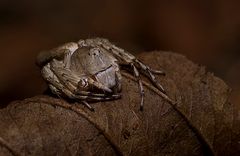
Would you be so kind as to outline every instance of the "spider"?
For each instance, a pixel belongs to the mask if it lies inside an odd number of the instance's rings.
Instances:
[[[96,38],[92,39],[80,40],[77,42],[70,42],[62,45],[49,51],[40,52],[37,58],[37,63],[40,67],[43,78],[46,80],[51,91],[55,94],[61,97],[65,97],[76,100],[82,103],[91,110],[94,111],[93,107],[88,104],[88,101],[101,101],[119,99],[121,90],[121,83],[122,75],[121,77],[120,67],[124,66],[132,71],[138,82],[141,97],[140,110],[143,110],[144,100],[144,91],[142,82],[140,76],[140,72],[147,76],[152,82],[154,86],[162,92],[165,93],[163,88],[156,80],[154,74],[166,74],[162,71],[153,69],[143,63],[130,53],[116,46],[104,38]]]

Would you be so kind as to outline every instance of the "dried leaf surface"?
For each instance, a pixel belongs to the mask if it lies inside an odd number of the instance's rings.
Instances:
[[[239,126],[238,127],[239,120],[235,120],[233,105],[228,102],[229,90],[228,86],[220,79],[205,71],[204,67],[200,67],[178,54],[163,52],[143,53],[139,58],[152,67],[166,71],[167,76],[156,76],[167,91],[170,98],[176,101],[175,105],[158,94],[149,87],[145,86],[145,102],[144,111],[139,111],[140,97],[137,83],[128,77],[123,77],[123,83],[122,98],[119,100],[95,103],[92,104],[96,112],[92,112],[77,103],[69,103],[63,100],[48,96],[41,95],[21,101],[17,101],[0,110],[0,155],[226,155],[233,155],[239,152],[238,146]]]

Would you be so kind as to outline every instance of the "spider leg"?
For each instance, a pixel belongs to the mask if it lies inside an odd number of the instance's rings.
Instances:
[[[68,53],[67,52],[63,60],[63,64],[66,65],[64,67],[66,68],[70,68],[71,57],[72,53],[70,50]]]
[[[133,62],[131,65],[133,69],[134,75],[137,79],[138,80],[140,95],[141,97],[140,110],[143,110],[144,100],[144,91],[142,82],[140,76],[139,72],[135,66]]]
[[[94,111],[94,109],[87,101],[87,100],[89,101],[93,100],[91,101],[102,101],[111,100],[118,99],[122,96],[119,94],[114,94],[107,97],[101,97],[87,96],[80,96],[76,95],[77,98],[86,99],[81,101],[86,107],[92,111]]]
[[[152,69],[153,68],[148,67],[151,72],[155,74],[164,75],[165,77],[166,73],[164,71]]]
[[[87,78],[89,84],[92,85],[97,88],[104,91],[111,93],[113,91],[111,89],[99,82],[94,80],[93,78],[89,77],[88,76],[88,80]]]
[[[57,68],[51,68],[50,64],[49,64],[44,67],[43,66],[42,72],[45,73],[45,77],[44,77],[49,83],[50,89],[54,91],[53,92],[59,96],[61,94],[62,94],[70,98],[70,99],[74,99],[77,100],[82,103],[88,108],[92,111],[94,111],[93,107],[92,107],[85,101],[101,101],[117,99],[121,97],[121,95],[119,94],[114,94],[110,95],[100,94],[91,93],[86,91],[81,91],[80,94],[76,94],[74,93],[75,89],[73,85],[72,85],[70,81],[66,81],[62,79],[65,77],[57,77],[60,75],[56,74],[58,75],[54,74],[59,72],[56,72]],[[67,83],[62,83],[65,82]]]
[[[89,110],[94,111],[95,111],[93,107],[90,105],[88,105],[90,104],[85,101],[81,101],[82,104],[86,106]]]
[[[136,60],[136,63],[138,63],[141,69],[146,72],[147,77],[152,81],[152,82],[161,92],[166,93],[164,89],[157,81],[154,75],[152,74],[154,73],[166,75],[165,74],[163,71],[157,71],[153,70],[149,67],[138,60]]]
[[[120,71],[119,70],[115,72],[116,76],[116,83],[117,85],[116,90],[117,88],[116,92],[120,92],[122,87],[121,83],[122,77]]]
[[[68,42],[70,43],[67,43],[63,45],[53,49],[49,51],[43,51],[38,54],[36,62],[38,66],[42,67],[44,65],[50,61],[55,58],[56,59],[60,58],[60,59],[64,57],[66,53],[67,54],[70,53],[70,54],[74,52],[78,47],[78,44],[73,42]]]
[[[102,97],[88,96],[78,95],[74,95],[74,97],[76,97],[78,99],[82,99],[84,101],[104,101],[118,99],[122,96],[119,94],[113,94],[108,96]]]
[[[43,66],[42,72],[46,74],[42,74],[46,76],[44,78],[48,81],[50,88],[53,92],[54,93],[58,95],[62,93],[67,96],[71,98],[73,97],[73,93],[67,88],[62,84],[58,78],[51,69],[50,66],[50,64],[49,64],[44,67]]]
[[[142,62],[135,58],[135,56],[114,45],[109,42],[108,40],[104,39],[97,38],[96,40],[98,41],[95,41],[106,49],[110,51],[116,56],[119,58],[120,57],[123,62],[129,64],[133,64],[133,63],[137,65],[144,71],[145,71],[147,76],[152,82],[161,92],[166,93],[162,86],[157,81],[154,75],[155,74],[159,74],[164,75],[166,74],[162,71],[153,69],[142,63]]]
[[[64,62],[61,62],[54,59],[52,61],[50,64],[50,68],[53,73],[57,76],[60,82],[70,90],[72,91],[76,90],[76,87],[78,83],[79,79],[79,77],[75,74],[74,74],[67,68],[64,66],[68,63],[65,62],[67,57],[67,59],[69,59],[68,57],[70,55],[66,55],[68,56],[66,57],[64,58]]]
[[[53,94],[57,95],[59,98],[61,93],[60,90],[56,88],[56,87],[51,84],[49,84],[49,88]]]

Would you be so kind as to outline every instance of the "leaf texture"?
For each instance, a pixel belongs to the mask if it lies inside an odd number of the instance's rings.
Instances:
[[[230,89],[222,80],[214,76],[212,73],[206,72],[205,68],[197,65],[188,60],[184,56],[168,52],[150,52],[148,53],[142,53],[139,57],[143,62],[156,69],[161,69],[166,72],[166,76],[157,76],[158,81],[163,85],[169,96],[174,102],[172,102],[161,96],[151,87],[145,85],[145,103],[143,112],[139,110],[140,104],[140,98],[138,84],[130,77],[124,74],[123,81],[122,97],[120,100],[92,103],[95,112],[90,111],[82,105],[78,103],[69,103],[64,100],[45,95],[41,95],[20,101],[15,101],[0,110],[0,155],[237,155],[239,151],[239,120],[236,119],[235,106],[227,101],[230,94]]]

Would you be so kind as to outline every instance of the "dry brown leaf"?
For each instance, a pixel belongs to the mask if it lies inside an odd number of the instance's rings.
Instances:
[[[137,83],[131,78],[125,74],[123,81],[122,99],[113,101],[94,103],[95,112],[91,112],[81,104],[73,103],[69,103],[61,99],[43,95],[38,96],[21,101],[17,101],[0,110],[0,155],[236,155],[239,151],[239,130],[239,122],[234,115],[234,105],[228,102],[228,98],[230,90],[226,84],[220,79],[205,71],[204,67],[197,66],[182,56],[177,54],[164,52],[153,52],[139,56],[144,62],[152,67],[165,70],[167,74],[165,77],[158,75],[158,80],[163,84],[169,96],[175,103],[168,100],[159,95],[160,94],[150,87],[145,85],[145,102],[144,111],[139,111],[140,97]]]

